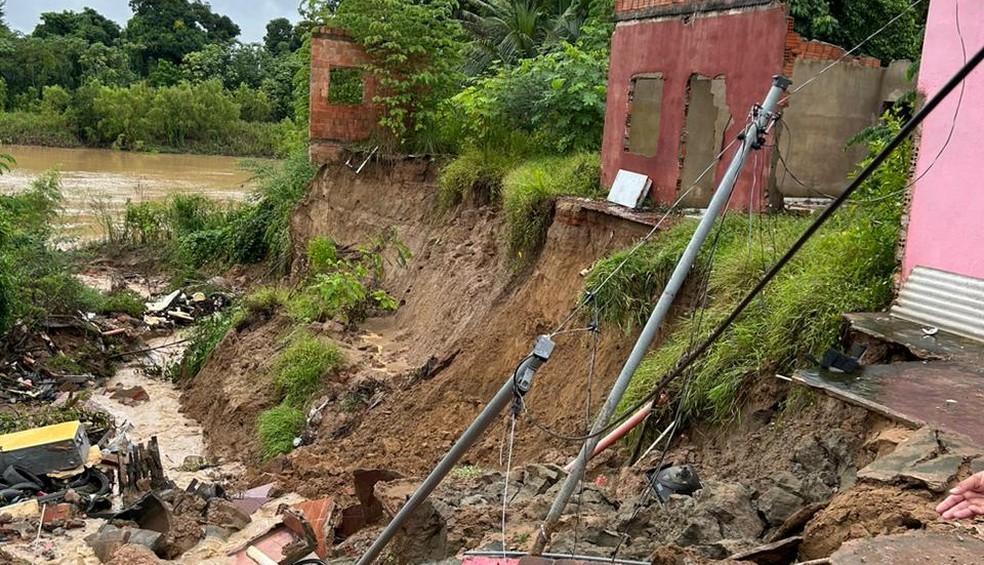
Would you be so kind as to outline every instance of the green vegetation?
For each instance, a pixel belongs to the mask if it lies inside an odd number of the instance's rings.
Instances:
[[[316,337],[305,331],[300,331],[292,335],[286,348],[277,360],[274,370],[274,383],[285,404],[301,408],[318,389],[322,379],[330,370],[338,368],[344,362],[337,347],[329,341]]]
[[[0,195],[0,335],[6,332],[14,321],[18,319],[31,326],[42,322],[51,315],[76,315],[78,311],[89,312],[132,312],[132,299],[125,294],[106,296],[86,286],[75,276],[70,254],[56,248],[52,240],[57,216],[62,200],[59,175],[54,171],[39,176],[29,189],[12,196]]]
[[[804,248],[722,338],[691,367],[685,405],[687,416],[721,421],[735,416],[747,378],[790,370],[807,354],[815,354],[836,345],[843,325],[843,312],[881,310],[892,298],[892,279],[896,269],[895,252],[911,148],[908,144],[892,156],[853,198],[852,204],[837,214]],[[674,326],[667,340],[644,361],[630,387],[623,408],[647,394],[687,350],[715,327],[804,229],[812,219],[783,216],[751,219],[729,214],[718,232],[712,267],[707,249],[694,274],[707,276],[708,306],[702,314],[695,310],[689,318]],[[607,320],[628,325],[642,320],[642,300],[652,304],[696,225],[686,220],[654,240],[629,262],[626,269],[597,297]],[[593,289],[625,256],[623,251],[601,262],[587,279],[586,288]],[[893,133],[900,129],[899,119],[887,115],[887,130]],[[870,140],[870,153],[878,152],[886,141],[883,137]],[[682,381],[674,384],[681,391]]]
[[[462,33],[460,25],[453,17],[457,2],[450,0],[434,0],[419,3],[402,0],[348,0],[340,3],[331,24],[346,28],[365,49],[371,60],[366,69],[375,75],[381,91],[373,101],[382,107],[379,124],[387,130],[398,145],[403,146],[409,142],[410,150],[434,145],[436,122],[440,103],[458,90],[458,75],[455,71],[461,59]]]
[[[262,413],[258,419],[257,430],[260,447],[260,453],[263,460],[267,460],[277,455],[290,452],[293,448],[293,439],[298,436],[305,426],[306,421],[303,411],[285,404],[281,404]]]
[[[235,41],[241,29],[226,16],[214,13],[207,3],[185,0],[131,0],[132,17],[123,28],[89,7],[81,11],[44,12],[33,32],[27,35],[14,34],[0,22],[0,140],[10,143],[74,146],[84,145],[136,150],[152,150],[267,156],[286,152],[280,144],[286,130],[303,129],[307,125],[295,120],[295,101],[307,95],[307,82],[293,80],[307,63],[303,42],[313,24],[304,21],[293,27],[284,17],[269,22],[264,44],[246,44]]]
[[[515,146],[515,135],[522,134],[529,139],[524,155],[531,149],[538,153],[561,154],[572,151],[599,149],[604,122],[608,62],[609,56],[607,47],[591,47],[585,43],[562,43],[554,50],[518,62],[515,66],[495,68],[491,76],[473,79],[472,84],[453,97],[445,107],[446,117],[452,124],[447,126],[461,145],[502,148]]]
[[[341,367],[344,361],[336,345],[325,339],[317,337],[304,330],[298,330],[288,338],[286,349],[280,354],[273,367],[273,382],[282,400],[280,404],[261,413],[257,423],[257,428],[261,457],[265,460],[282,453],[288,453],[293,447],[293,440],[302,430],[306,421],[303,410],[310,398],[318,389],[324,376]]]
[[[445,210],[462,203],[469,204],[480,204],[495,201],[501,196],[502,182],[508,172],[522,160],[512,152],[499,149],[487,149],[469,148],[442,170],[439,180],[439,188],[438,199],[440,207]]]
[[[600,189],[600,162],[597,154],[584,153],[562,158],[548,158],[528,162],[511,171],[503,181],[502,205],[508,227],[507,239],[510,252],[518,258],[539,250],[544,242],[552,211],[553,201],[559,196],[596,196]]]
[[[862,51],[886,62],[898,59],[919,60],[929,2],[924,2],[910,10],[906,11],[912,1],[905,0],[792,0],[789,5],[794,19],[796,31],[809,39],[817,39],[850,48],[859,44],[897,15],[905,13],[897,22],[866,44]]]
[[[308,271],[307,285],[288,300],[287,307],[290,316],[300,322],[321,321],[334,318],[346,324],[361,322],[372,314],[396,311],[397,305],[396,300],[381,288],[381,281],[385,264],[384,254],[390,249],[394,250],[396,265],[403,267],[409,258],[409,250],[397,239],[395,231],[390,231],[370,239],[369,243],[352,250],[346,250],[343,256],[330,238],[320,237],[310,240],[307,251]]]
[[[275,272],[284,272],[290,260],[289,214],[303,196],[316,170],[308,162],[305,148],[293,150],[286,160],[273,164],[251,162],[247,164],[258,184],[252,203],[236,205],[221,205],[200,195],[175,195],[165,201],[127,202],[122,219],[105,214],[100,217],[106,243],[115,246],[149,246],[159,250],[162,257],[179,270],[193,270],[208,265],[219,266],[235,264],[249,264],[267,261]]]
[[[86,408],[82,406],[90,393],[82,393],[75,402],[68,405],[54,406],[50,405],[35,407],[31,410],[12,413],[0,412],[0,434],[7,434],[34,428],[78,420],[82,423],[89,437],[100,437],[112,428],[112,421],[110,415],[104,412]]]
[[[228,332],[235,324],[237,317],[241,315],[237,308],[230,311],[221,312],[205,318],[198,320],[191,335],[188,339],[189,343],[183,354],[181,361],[170,368],[169,375],[172,380],[179,381],[190,379],[199,373],[212,353]]]

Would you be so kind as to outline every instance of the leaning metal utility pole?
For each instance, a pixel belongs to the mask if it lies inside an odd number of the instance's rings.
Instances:
[[[535,372],[549,360],[555,345],[549,336],[541,335],[537,339],[531,352],[520,364],[485,408],[462,435],[405,504],[401,508],[369,549],[362,556],[356,565],[370,565],[380,554],[392,538],[400,529],[410,516],[440,483],[458,461],[471,447],[512,401],[516,410],[519,398],[529,392]]]
[[[594,424],[588,438],[585,442],[573,467],[542,524],[531,554],[540,556],[548,544],[555,527],[584,474],[587,463],[604,430],[620,402],[635,372],[643,359],[692,267],[703,244],[709,235],[717,218],[725,208],[730,198],[737,179],[752,150],[760,149],[764,143],[764,136],[774,120],[776,107],[780,97],[789,87],[790,81],[784,77],[776,76],[763,104],[753,108],[751,121],[741,135],[742,143],[719,184],[706,211],[619,375]]]

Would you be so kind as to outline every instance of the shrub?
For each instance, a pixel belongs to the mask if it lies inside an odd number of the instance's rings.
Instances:
[[[233,326],[237,310],[227,310],[199,320],[195,326],[189,339],[189,344],[183,355],[181,362],[172,367],[170,373],[172,380],[183,380],[195,377],[201,370],[214,350]]]
[[[72,132],[72,128],[68,119],[63,114],[19,112],[0,112],[0,142],[7,144],[38,145],[60,147],[77,147],[81,145],[80,141]]]
[[[257,425],[257,430],[260,447],[260,453],[263,460],[267,460],[281,454],[290,452],[293,448],[293,441],[303,429],[306,421],[303,411],[285,404],[281,404],[265,411],[260,414]]]
[[[448,114],[449,118],[466,125],[460,134],[469,142],[492,147],[500,144],[518,131],[533,137],[541,151],[560,154],[578,150],[597,150],[600,146],[604,121],[607,79],[608,53],[606,49],[588,49],[581,45],[565,43],[561,49],[520,61],[518,65],[499,68],[495,75],[480,79],[453,97],[451,105],[456,109]]]
[[[290,337],[287,347],[277,360],[274,370],[275,372],[274,383],[283,398],[286,405],[298,407],[303,407],[313,393],[316,392],[323,376],[331,370],[339,368],[343,361],[337,347],[331,342],[314,336],[309,333],[301,331]]]

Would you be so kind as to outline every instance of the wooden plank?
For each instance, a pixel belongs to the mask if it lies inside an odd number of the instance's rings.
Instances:
[[[836,385],[823,381],[809,371],[798,371],[791,377],[782,377],[801,385],[818,390],[834,398],[866,409],[913,428],[922,427],[926,423],[896,411],[888,407],[877,403],[852,392],[838,388]]]
[[[794,374],[790,381],[816,389],[841,400],[861,407],[912,427],[927,425],[965,436],[977,445],[984,445],[984,429],[980,425],[980,414],[984,414],[984,378],[979,369],[944,361],[910,362],[865,366],[860,372],[853,374],[801,370]]]

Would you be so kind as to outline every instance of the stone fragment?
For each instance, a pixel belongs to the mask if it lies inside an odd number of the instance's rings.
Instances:
[[[778,487],[773,487],[766,491],[758,498],[757,503],[758,509],[766,519],[768,524],[773,527],[780,525],[787,519],[799,510],[804,504],[803,499]]]
[[[251,521],[251,517],[239,509],[230,501],[218,498],[213,498],[208,503],[206,514],[206,523],[217,526],[234,532],[244,529]]]

